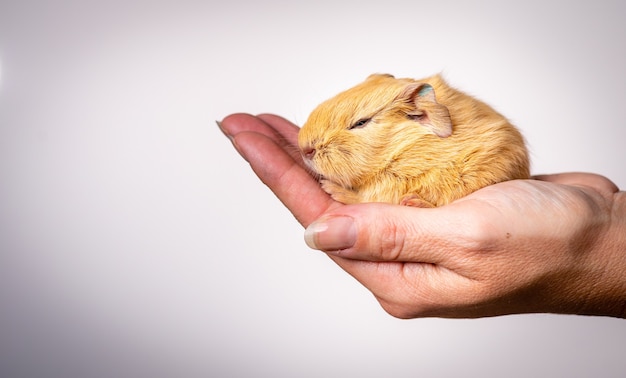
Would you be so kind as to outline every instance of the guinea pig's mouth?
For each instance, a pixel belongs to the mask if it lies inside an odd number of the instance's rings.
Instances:
[[[312,176],[319,181],[319,180],[323,180],[324,176],[318,172],[312,159],[311,159],[304,156],[302,158],[304,165],[305,170]]]

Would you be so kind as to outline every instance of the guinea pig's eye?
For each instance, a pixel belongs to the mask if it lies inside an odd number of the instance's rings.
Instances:
[[[411,119],[415,121],[420,121],[426,118],[426,114],[424,112],[420,111],[416,111],[409,113],[408,116]]]
[[[364,118],[366,119],[361,119],[359,120],[349,127],[350,130],[357,128],[361,128],[368,124],[371,119],[369,118]]]

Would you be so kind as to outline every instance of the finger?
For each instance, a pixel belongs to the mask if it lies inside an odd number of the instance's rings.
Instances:
[[[287,120],[282,117],[276,115],[270,114],[259,114],[257,117],[264,121],[269,125],[290,144],[296,146],[298,145],[297,136],[298,138],[299,127]]]
[[[260,119],[250,114],[244,113],[237,113],[226,116],[222,121],[216,121],[223,133],[229,137],[233,137],[242,132],[250,131],[262,134],[273,139],[277,139],[276,131],[266,123]]]
[[[267,114],[261,115],[257,117],[246,113],[236,113],[228,116],[221,121],[217,123],[221,130],[231,139],[238,134],[247,131],[261,134],[269,138],[282,147],[295,160],[301,165],[304,166],[300,152],[297,143],[297,134],[299,129],[290,122],[281,117]]]
[[[323,191],[318,182],[270,137],[261,133],[243,131],[236,134],[233,138],[238,150],[249,163],[256,174],[274,193],[291,212],[302,225],[307,226],[326,211],[340,205],[331,199],[329,195]]]
[[[360,260],[394,262],[413,262],[435,264],[449,264],[450,257],[459,249],[463,241],[464,230],[471,221],[463,221],[463,210],[450,210],[454,208],[462,208],[462,205],[427,209],[421,209],[410,207],[376,203],[345,206],[326,214],[309,226],[305,232],[305,240],[309,246],[343,258]]]
[[[538,180],[550,182],[564,185],[583,186],[590,187],[603,194],[607,194],[611,195],[618,192],[619,188],[612,181],[605,177],[597,174],[577,172],[572,172],[570,173],[564,173],[544,175],[539,175],[532,177]]]

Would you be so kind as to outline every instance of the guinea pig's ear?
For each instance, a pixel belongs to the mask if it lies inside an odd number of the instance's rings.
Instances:
[[[386,74],[374,73],[376,74],[372,74],[367,77],[366,80],[367,81],[378,79],[387,78],[396,78],[392,75],[390,74]]]
[[[436,135],[442,138],[446,138],[452,134],[452,125],[449,112],[446,106],[437,103],[435,96],[435,91],[431,85],[424,83],[412,83],[407,86],[399,97],[401,99],[411,104],[413,109],[407,112],[407,116],[427,128]]]

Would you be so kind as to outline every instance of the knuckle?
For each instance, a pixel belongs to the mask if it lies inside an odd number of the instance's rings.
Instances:
[[[478,215],[477,215],[457,227],[456,233],[457,241],[463,248],[465,250],[469,252],[485,252],[497,248],[499,237],[499,229],[501,225],[494,224],[487,219]]]
[[[380,234],[376,236],[376,245],[375,250],[380,258],[386,261],[397,261],[402,257],[406,241],[406,234],[402,228],[393,223],[387,223],[382,228]]]

